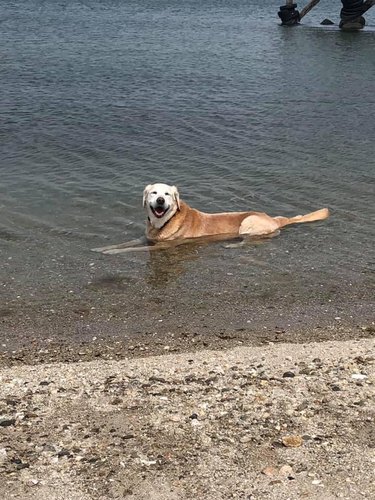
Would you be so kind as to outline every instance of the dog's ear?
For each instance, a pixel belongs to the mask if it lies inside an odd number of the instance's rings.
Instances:
[[[147,185],[144,190],[143,195],[143,207],[147,206],[146,205],[147,197],[152,187],[152,185]]]
[[[174,200],[175,200],[178,210],[180,210],[180,197],[179,192],[176,186],[172,186],[172,195]]]

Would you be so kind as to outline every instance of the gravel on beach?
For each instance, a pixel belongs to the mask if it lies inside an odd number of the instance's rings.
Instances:
[[[330,498],[365,499],[375,498],[375,390],[375,355],[373,338],[355,341],[338,341],[303,344],[273,344],[257,347],[239,347],[223,351],[204,350],[197,352],[115,361],[100,360],[85,362],[14,366],[0,369],[0,497],[5,498],[49,500],[130,499],[275,499]]]

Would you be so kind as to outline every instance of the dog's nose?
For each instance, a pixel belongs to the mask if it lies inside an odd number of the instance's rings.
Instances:
[[[165,199],[162,197],[158,197],[156,201],[158,203],[156,204],[163,205],[165,203]]]

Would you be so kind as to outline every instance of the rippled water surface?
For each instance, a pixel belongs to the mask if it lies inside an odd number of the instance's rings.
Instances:
[[[303,26],[291,29],[279,27],[277,18],[278,2],[264,1],[110,1],[4,1],[1,8],[0,55],[0,234],[2,306],[6,314],[45,314],[64,303],[67,310],[80,300],[111,317],[111,309],[116,303],[116,316],[132,311],[132,322],[175,317],[171,325],[192,320],[197,313],[202,324],[214,313],[221,316],[223,322],[239,296],[245,294],[249,309],[254,300],[268,305],[283,297],[287,302],[316,300],[320,304],[346,289],[348,302],[353,288],[353,301],[370,292],[374,242],[375,18],[371,10],[367,16],[368,27],[360,33],[344,33],[335,28],[320,28],[319,23],[325,16],[338,21],[341,2],[323,2],[308,15]],[[261,244],[227,248],[221,243],[191,246],[155,255],[139,254],[110,257],[90,253],[91,248],[136,238],[145,231],[141,197],[144,185],[157,180],[178,185],[183,198],[197,208],[208,211],[260,209],[274,215],[293,215],[328,206],[333,216],[326,222],[289,228],[278,237]],[[246,310],[237,321],[248,322]]]

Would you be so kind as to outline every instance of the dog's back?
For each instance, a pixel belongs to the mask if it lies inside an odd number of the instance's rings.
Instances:
[[[190,206],[181,200],[180,209],[161,229],[154,229],[150,223],[147,224],[146,236],[151,241],[164,241],[174,239],[186,239],[223,234],[234,235],[238,235],[239,228],[243,220],[256,212],[230,212],[209,214],[190,207]]]

